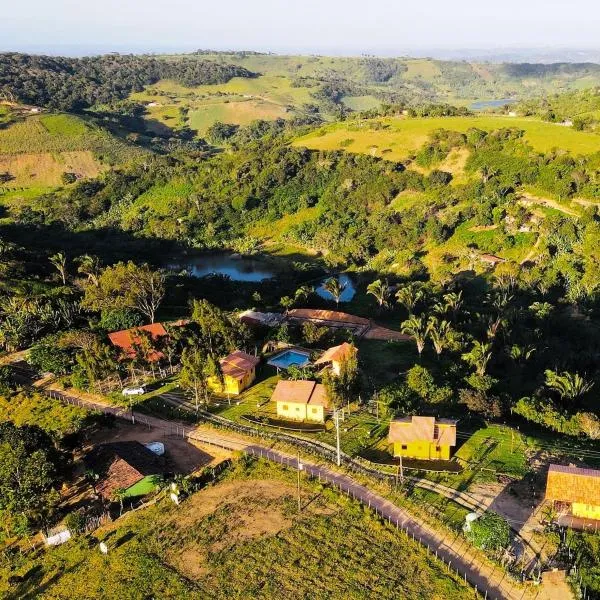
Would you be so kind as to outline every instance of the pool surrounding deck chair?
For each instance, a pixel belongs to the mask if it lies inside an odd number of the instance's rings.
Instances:
[[[286,369],[291,366],[302,367],[306,366],[310,361],[310,355],[308,352],[304,351],[289,349],[291,350],[286,350],[278,354],[270,359],[267,364],[275,367],[279,369]]]

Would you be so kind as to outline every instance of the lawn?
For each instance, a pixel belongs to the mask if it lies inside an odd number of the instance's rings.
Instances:
[[[475,127],[489,131],[502,128],[517,128],[525,130],[525,138],[536,151],[547,152],[557,147],[578,154],[590,154],[598,151],[600,147],[600,135],[589,132],[582,132],[532,118],[524,118],[495,115],[488,116],[423,118],[392,118],[345,122],[328,125],[295,140],[294,145],[320,150],[335,150],[344,149],[351,152],[361,153],[396,161],[405,160],[426,142],[433,131],[440,128],[461,132],[465,132],[470,128]]]
[[[0,566],[0,596],[29,597],[43,590],[45,596],[58,599],[109,598],[215,598],[264,599],[278,597],[292,600],[304,598],[397,598],[438,600],[472,598],[474,592],[424,549],[388,524],[377,519],[372,512],[314,481],[301,480],[302,512],[298,516],[296,500],[296,474],[273,464],[243,461],[222,474],[220,481],[196,493],[177,506],[165,500],[96,531],[93,536],[79,537],[60,547],[31,553],[11,553]],[[100,539],[107,544],[109,551],[105,556],[97,550]]]

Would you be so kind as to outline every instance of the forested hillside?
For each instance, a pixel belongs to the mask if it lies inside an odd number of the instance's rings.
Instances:
[[[147,56],[113,55],[85,58],[67,58],[29,55],[13,53],[0,54],[0,98],[65,110],[80,110],[96,104],[108,103],[125,98],[132,92],[140,91],[147,85],[162,79],[172,79],[186,86],[224,83],[233,77],[250,77],[254,75],[242,67],[206,61],[165,60]]]

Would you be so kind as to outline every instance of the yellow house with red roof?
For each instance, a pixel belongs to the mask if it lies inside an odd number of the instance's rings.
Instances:
[[[237,395],[250,386],[254,381],[256,377],[256,366],[261,362],[259,358],[248,354],[239,350],[237,350],[219,361],[223,378],[223,382],[217,377],[210,377],[208,381],[210,387],[215,391],[221,393]]]
[[[393,455],[410,458],[430,460],[449,460],[456,444],[456,421],[447,419],[438,419],[426,416],[411,416],[392,420],[389,428],[388,441],[393,447]]]

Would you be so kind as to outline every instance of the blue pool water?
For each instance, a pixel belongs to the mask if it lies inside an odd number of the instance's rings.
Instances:
[[[275,367],[285,369],[291,366],[303,367],[310,362],[310,356],[306,353],[294,350],[287,350],[270,359],[267,364]]]

